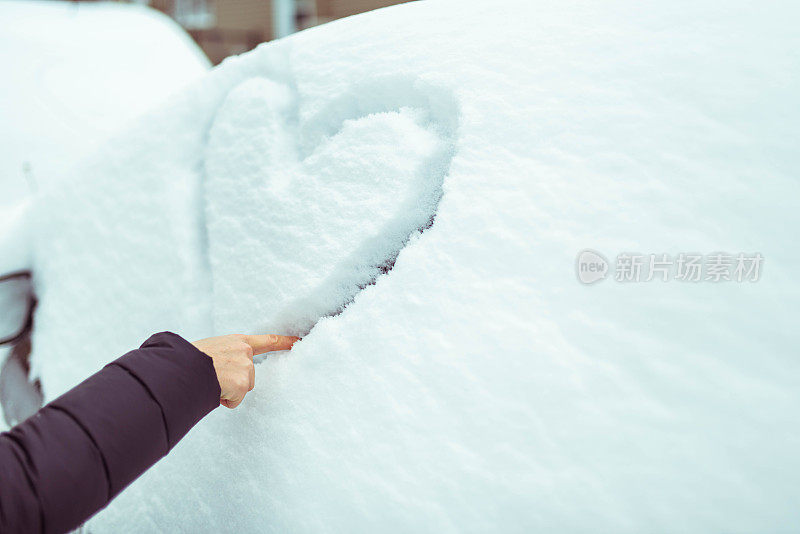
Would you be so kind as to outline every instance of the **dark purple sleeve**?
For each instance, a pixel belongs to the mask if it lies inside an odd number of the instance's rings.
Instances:
[[[168,331],[151,336],[139,349],[126,354],[43,408],[23,423],[0,435],[0,533],[65,532],[75,528],[106,505],[123,489],[168,452],[204,416],[219,405],[220,390],[211,358],[177,335]]]

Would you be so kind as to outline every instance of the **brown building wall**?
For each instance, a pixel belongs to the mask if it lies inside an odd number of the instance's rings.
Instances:
[[[272,6],[270,0],[217,0],[211,3],[216,16],[216,25],[220,30],[259,31],[267,35],[267,39],[272,37]]]
[[[228,56],[241,53],[251,49],[260,43],[274,38],[273,29],[273,8],[271,0],[202,0],[215,17],[212,26],[186,28],[215,65]],[[296,19],[299,29],[383,7],[407,2],[408,0],[296,0],[298,13]],[[176,0],[151,0],[149,5],[175,17]]]
[[[408,0],[317,0],[317,13],[320,18],[329,19],[336,19],[380,8],[407,2]]]
[[[156,9],[165,13],[171,13],[172,7],[172,0],[152,0],[149,5],[155,9]]]

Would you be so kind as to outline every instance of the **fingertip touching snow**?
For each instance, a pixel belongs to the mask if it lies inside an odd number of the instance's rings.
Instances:
[[[191,340],[232,331],[305,334],[290,353],[272,355],[256,366],[256,386],[238,410],[214,410],[164,459],[89,523],[91,532],[159,531],[216,532],[427,531],[777,531],[800,521],[797,414],[800,410],[797,312],[800,254],[790,230],[800,224],[800,126],[797,5],[699,1],[647,5],[636,3],[428,1],[391,7],[313,28],[232,58],[121,134],[38,197],[32,216],[34,281],[38,297],[31,362],[49,400],[158,331],[172,330]],[[576,255],[586,249],[611,260],[620,253],[759,252],[765,259],[761,280],[746,283],[619,282],[610,277],[587,286],[575,276]]]

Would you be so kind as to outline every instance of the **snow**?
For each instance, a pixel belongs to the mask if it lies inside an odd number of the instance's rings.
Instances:
[[[187,35],[163,14],[140,6],[111,3],[88,3],[37,1],[5,1],[0,4],[0,52],[3,56],[3,82],[0,91],[0,138],[0,208],[6,208],[29,195],[31,189],[43,186],[63,175],[67,168],[96,149],[106,137],[207,71],[211,64]]]
[[[32,356],[47,397],[52,398],[156,331],[171,329],[190,339],[231,331],[304,330],[320,316],[346,305],[340,314],[320,318],[290,353],[272,355],[257,366],[256,387],[237,411],[215,410],[175,450],[89,523],[92,532],[164,531],[663,531],[788,531],[798,522],[798,355],[798,252],[792,231],[800,222],[798,172],[799,108],[797,5],[702,1],[644,4],[633,2],[435,2],[396,6],[305,31],[225,62],[197,83],[117,136],[36,201],[34,264],[39,299]],[[760,252],[767,260],[757,283],[581,283],[575,278],[575,255],[588,248],[603,253]],[[396,255],[391,271],[374,277]]]

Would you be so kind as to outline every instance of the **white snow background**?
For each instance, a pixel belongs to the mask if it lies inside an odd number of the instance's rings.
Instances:
[[[0,5],[0,49],[4,57],[0,101],[0,184],[0,209],[14,203],[29,192],[28,171],[35,187],[41,187],[63,175],[73,162],[89,154],[112,133],[205,72],[209,66],[208,60],[186,34],[164,15],[141,6],[107,2],[91,3],[28,1],[2,1]]]
[[[228,61],[110,142],[36,200],[33,263],[39,297],[32,357],[50,399],[158,330],[173,330],[190,339],[232,331],[306,333],[291,353],[270,356],[257,366],[256,388],[237,411],[215,410],[173,452],[88,524],[92,532],[590,531],[595,532],[791,532],[800,520],[798,297],[796,229],[799,221],[800,61],[799,5],[792,2],[421,2],[389,8],[308,30]],[[758,283],[577,283],[574,256],[587,246],[605,253],[760,252],[766,260]],[[319,319],[354,299],[341,314]],[[378,275],[398,251],[392,271]]]

